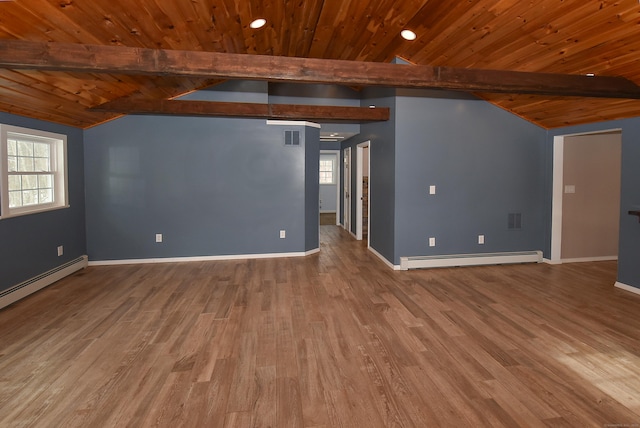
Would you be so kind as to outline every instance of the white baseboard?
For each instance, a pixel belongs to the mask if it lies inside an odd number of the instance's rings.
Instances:
[[[542,262],[542,251],[523,251],[521,252],[484,253],[470,254],[464,254],[424,256],[401,257],[401,270],[424,268],[453,267],[503,264],[526,263],[538,263]]]
[[[639,294],[640,296],[640,288],[634,287],[620,282],[616,282],[614,285],[615,287],[635,294]]]
[[[565,263],[579,263],[588,262],[611,261],[617,261],[619,256],[604,256],[602,257],[594,257],[574,258],[570,258],[557,260],[543,259],[544,263],[555,265],[559,265]]]
[[[604,257],[595,257],[573,258],[563,259],[562,258],[561,263],[579,263],[587,262],[610,261],[614,261],[618,260],[618,256],[606,256]]]
[[[1,292],[0,293],[0,309],[5,307],[31,294],[36,292],[73,273],[79,270],[87,267],[87,256],[85,255],[43,273]]]
[[[377,257],[384,263],[389,267],[394,270],[400,270],[400,266],[399,265],[395,265],[392,263],[373,248],[369,246],[368,249]]]
[[[211,261],[236,260],[258,259],[271,258],[302,257],[317,253],[321,250],[317,248],[304,252],[278,253],[254,254],[224,255],[216,256],[203,256],[160,258],[132,259],[112,260],[90,260],[88,263],[89,266],[103,266],[118,265],[141,264],[170,263],[188,262]]]

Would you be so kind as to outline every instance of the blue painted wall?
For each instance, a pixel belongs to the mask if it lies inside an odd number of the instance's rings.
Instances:
[[[365,88],[362,95],[361,106],[366,107],[371,105],[390,108],[390,120],[383,122],[374,122],[361,125],[361,133],[351,138],[343,143],[343,154],[346,147],[352,147],[352,154],[351,181],[352,185],[351,212],[351,220],[352,232],[355,233],[356,206],[355,190],[356,182],[356,145],[366,141],[371,141],[369,152],[371,169],[369,201],[370,205],[370,231],[369,242],[371,247],[388,260],[394,259],[395,213],[395,197],[396,189],[395,185],[396,163],[395,137],[396,127],[396,106],[395,90],[386,88]],[[343,197],[341,196],[341,212],[343,212]],[[343,172],[341,168],[341,178]]]
[[[0,220],[0,291],[11,287],[85,254],[86,254],[85,213],[83,159],[83,130],[4,113],[0,113],[0,123],[18,126],[67,135],[67,152],[69,208]],[[57,257],[57,248],[60,244],[64,246],[64,256]]]
[[[125,259],[308,251],[317,247],[317,161],[318,151],[317,130],[299,126],[267,126],[264,120],[149,116],[130,116],[83,131],[77,129],[0,113],[2,123],[67,134],[70,209],[0,220],[0,240],[11,245],[0,245],[0,291],[88,252],[92,260]],[[548,257],[550,248],[551,196],[554,136],[622,128],[622,182],[618,281],[640,288],[640,224],[626,211],[640,206],[640,118],[545,131],[483,101],[446,92],[397,90],[367,87],[360,95],[359,104],[391,107],[391,121],[361,125],[360,134],[343,143],[342,148],[353,147],[352,181],[355,189],[355,145],[371,140],[371,247],[397,265],[401,256],[543,249]],[[184,98],[225,101],[305,103],[315,95],[303,93],[298,101],[287,86],[271,88],[265,82],[230,82]],[[283,147],[284,129],[302,130],[302,147]],[[509,232],[506,225],[509,211],[523,214],[523,230]],[[164,233],[164,243],[154,243],[155,233]],[[65,256],[57,257],[56,246],[65,245]],[[485,234],[486,245],[477,245],[477,234]],[[437,247],[428,247],[428,236],[436,236]],[[437,185],[437,195],[428,196],[428,186]],[[287,230],[287,239],[279,239],[278,230]],[[355,197],[352,204],[352,223],[355,227]],[[330,94],[323,98],[336,104],[336,98]],[[349,105],[354,102],[349,95],[343,101]]]
[[[554,136],[594,132],[615,129],[622,129],[621,201],[620,212],[620,237],[618,261],[618,281],[627,285],[640,288],[640,226],[637,216],[628,215],[628,210],[640,208],[640,145],[640,117],[626,120],[612,121],[580,126],[554,129],[548,132],[546,141],[547,155],[547,164],[552,165],[553,161],[553,140]],[[552,170],[548,168],[546,184],[546,191],[548,195],[552,195]],[[550,231],[551,217],[551,201],[550,196],[547,201],[546,220]],[[550,253],[550,234],[546,243],[546,251]]]
[[[546,201],[545,194],[545,131],[484,101],[463,94],[439,91],[366,89],[361,104],[391,107],[391,121],[361,125],[362,133],[346,142],[343,147],[354,147],[364,141],[371,140],[371,218],[371,246],[391,262],[398,265],[402,256],[436,255],[508,251],[542,250],[544,245]],[[516,231],[508,229],[508,213],[522,213],[523,228]],[[355,195],[355,149],[352,172],[352,191]],[[429,185],[436,185],[437,195],[428,195]],[[428,247],[428,237],[436,237],[436,247]],[[485,244],[480,246],[477,242],[479,234],[485,235]],[[354,199],[352,221],[355,233],[355,203]]]
[[[88,251],[91,260],[98,260],[300,252],[305,250],[305,157],[304,126],[288,127],[266,125],[265,120],[142,116],[128,116],[85,131],[85,155],[87,199]],[[287,148],[284,143],[284,129],[302,130],[301,146]],[[160,244],[154,242],[155,233],[164,234],[164,242]],[[281,229],[286,230],[286,239],[278,238]]]
[[[314,105],[345,106],[360,107],[360,92],[344,86],[325,84],[306,84],[284,83],[270,83],[268,102],[274,104],[291,104]],[[356,134],[360,132],[360,124],[354,123],[334,123],[323,121],[321,124],[321,129],[323,133],[338,132]],[[323,144],[322,150],[331,150],[330,145]]]
[[[226,81],[216,85],[211,86],[207,88],[190,93],[178,98],[181,100],[193,100],[206,101],[229,102],[261,103],[265,104],[269,102],[268,90],[269,82],[262,81],[240,80]]]
[[[302,129],[300,133],[304,133],[305,147],[305,251],[310,251],[319,248],[319,163],[320,159],[319,138],[320,131],[319,128],[307,126]]]
[[[463,94],[434,91],[399,90],[396,103],[396,140],[395,263],[403,256],[458,254],[509,251],[540,250],[544,249],[545,175],[545,131],[540,128],[486,102]],[[508,213],[522,213],[522,230],[508,230]],[[436,247],[428,247],[428,237],[436,237]],[[485,245],[477,244],[479,234],[485,235]],[[436,185],[436,195],[429,195],[429,185]]]

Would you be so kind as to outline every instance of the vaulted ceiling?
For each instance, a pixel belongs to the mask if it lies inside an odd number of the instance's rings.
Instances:
[[[207,0],[0,0],[0,39],[210,52],[344,60],[387,63],[398,56],[416,65],[496,70],[624,77],[640,85],[640,3],[635,0],[451,0],[447,1],[425,0],[281,0],[275,1]],[[27,69],[17,68],[0,68],[0,111],[86,128],[116,117],[116,113],[88,110],[102,104],[133,95],[149,99],[166,99],[217,83],[219,79],[202,77]],[[475,93],[488,101],[545,128],[640,116],[640,100],[508,93]],[[399,35],[402,29],[410,29],[418,35],[415,41],[406,41]],[[267,24],[258,30],[248,26],[256,18],[266,18]]]

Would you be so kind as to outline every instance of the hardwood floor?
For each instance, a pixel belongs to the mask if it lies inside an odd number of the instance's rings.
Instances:
[[[334,212],[330,213],[320,213],[320,225],[336,225],[336,214],[337,213]]]
[[[554,266],[541,264],[393,272],[338,226],[323,226],[321,234],[321,253],[304,258],[90,267],[0,311],[0,426],[5,427],[148,427],[349,427],[616,426],[640,424],[640,297],[614,288],[616,263],[606,262]]]

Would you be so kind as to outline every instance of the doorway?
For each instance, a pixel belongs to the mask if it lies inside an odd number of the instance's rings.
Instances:
[[[357,145],[356,160],[356,239],[361,240],[366,239],[368,244],[370,230],[369,225],[370,203],[369,205],[370,185],[369,181],[370,169],[370,158],[369,154],[370,140]]]
[[[320,156],[319,197],[320,225],[336,225],[340,224],[340,175],[339,164],[340,150],[320,150]]]
[[[567,135],[554,137],[553,198],[552,208],[551,263],[586,261],[613,260],[617,259],[619,231],[621,160],[621,130],[609,130],[596,133]]]
[[[351,196],[350,198],[351,190],[351,147],[344,149],[343,162],[343,211],[342,222],[343,228],[350,232],[351,232]]]

